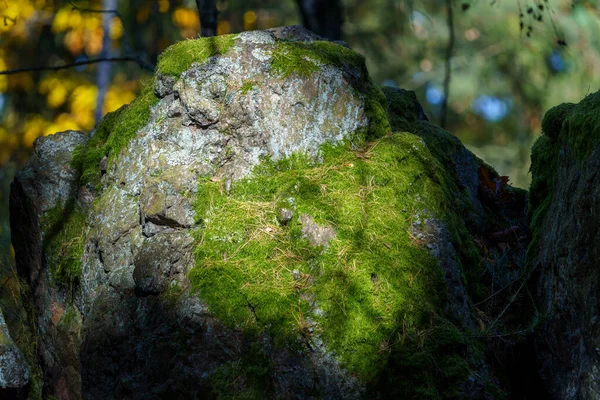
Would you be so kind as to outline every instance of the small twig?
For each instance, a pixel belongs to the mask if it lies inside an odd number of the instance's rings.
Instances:
[[[81,12],[103,13],[111,13],[117,15],[118,15],[118,13],[116,9],[112,10],[92,9],[82,8],[76,5],[71,1],[73,0],[68,0],[68,2],[72,7],[72,8]]]
[[[72,68],[79,66],[87,65],[102,62],[135,62],[142,68],[147,70],[154,71],[154,66],[142,60],[138,57],[109,57],[105,58],[101,58],[93,59],[66,64],[58,66],[27,67],[9,70],[0,71],[0,75],[6,75],[27,72],[50,71],[55,71]]]
[[[445,69],[444,88],[444,96],[440,126],[445,129],[447,124],[448,104],[451,76],[451,58],[452,58],[455,41],[453,12],[452,5],[452,0],[446,0],[447,14],[447,22],[450,35],[446,51]]]
[[[512,298],[502,311],[496,318],[489,327],[489,329],[493,328],[508,309],[514,302],[517,296],[527,281],[524,279],[517,291],[514,294]]]
[[[468,335],[469,337],[480,338],[500,338],[504,337],[517,335],[529,333],[532,329],[526,329],[518,331],[505,333],[501,334],[487,335]]]

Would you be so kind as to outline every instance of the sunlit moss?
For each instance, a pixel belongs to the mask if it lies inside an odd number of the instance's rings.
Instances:
[[[101,161],[106,155],[108,164],[112,163],[121,150],[126,147],[130,140],[134,138],[139,130],[146,124],[150,116],[152,106],[158,102],[158,98],[154,94],[154,79],[146,84],[137,98],[128,105],[122,107],[116,111],[108,114],[100,121],[94,135],[86,144],[78,146],[74,152],[72,164],[81,172],[80,179],[81,184],[91,184],[99,190],[101,174]]]
[[[233,34],[225,35],[181,41],[169,47],[159,56],[157,68],[162,74],[178,77],[185,71],[190,68],[192,63],[201,63],[205,61],[210,57],[214,55],[225,54],[233,45],[237,36]]]
[[[366,133],[367,138],[372,140],[383,136],[391,132],[390,124],[387,117],[386,110],[387,101],[383,92],[371,81],[366,68],[364,56],[345,47],[328,41],[294,42],[281,41],[276,43],[272,56],[271,63],[274,72],[285,78],[295,74],[301,77],[307,77],[320,70],[324,66],[333,66],[349,72],[348,79],[350,84],[356,91],[357,95],[365,97],[365,113],[369,121],[369,127]]]
[[[265,161],[255,169],[252,177],[234,184],[228,196],[221,183],[206,179],[201,182],[195,204],[197,218],[201,227],[197,230],[196,267],[189,273],[193,287],[214,313],[229,326],[256,334],[267,330],[279,345],[296,343],[298,337],[318,335],[348,370],[366,381],[371,381],[392,362],[394,368],[413,368],[414,387],[406,386],[405,396],[422,389],[425,383],[435,388],[442,379],[448,386],[465,375],[469,365],[456,349],[464,347],[465,338],[440,315],[445,299],[443,277],[436,260],[410,235],[412,224],[427,215],[445,220],[453,207],[453,201],[438,183],[445,173],[419,137],[408,133],[398,133],[370,143],[360,151],[352,151],[349,144],[322,147],[323,163],[316,163],[308,157],[297,155],[275,162]],[[303,234],[299,217],[309,213],[319,224],[334,227],[336,235],[327,248],[312,248]],[[278,211],[284,207],[294,209],[294,217],[285,227],[278,222]],[[419,353],[407,359],[395,357],[410,348]]]

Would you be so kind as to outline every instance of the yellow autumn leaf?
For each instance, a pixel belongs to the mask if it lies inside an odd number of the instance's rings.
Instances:
[[[86,31],[85,38],[86,45],[85,46],[85,50],[87,54],[92,56],[97,55],[102,51],[104,34],[102,28],[99,28],[93,31]]]
[[[136,96],[134,92],[120,89],[120,87],[116,86],[111,86],[106,94],[105,99],[103,106],[103,114],[114,111],[122,106],[122,105],[127,104],[134,100]]]
[[[39,116],[35,116],[32,118],[27,120],[24,125],[23,133],[22,142],[25,147],[32,147],[34,141],[37,137],[41,136],[49,124],[50,122]]]
[[[170,5],[170,1],[168,0],[158,0],[158,10],[160,13],[164,13],[168,12]]]
[[[67,89],[61,84],[56,84],[49,92],[46,100],[49,107],[54,109],[60,107],[66,101],[68,93]]]
[[[102,23],[100,18],[96,15],[86,15],[84,19],[85,30],[86,29],[92,31],[101,28]]]
[[[83,31],[78,29],[76,30],[72,30],[68,32],[65,36],[63,41],[65,46],[72,54],[76,55],[81,53],[84,47]]]
[[[69,28],[69,22],[70,10],[65,8],[61,8],[63,9],[58,10],[54,17],[52,24],[52,33],[56,34],[64,31]]]
[[[81,14],[79,10],[75,9],[71,9],[69,17],[68,24],[71,29],[75,29],[82,28],[83,26],[83,19]]]
[[[123,35],[123,26],[121,21],[119,17],[114,17],[111,19],[110,26],[110,37],[112,40],[116,40],[120,39]]]
[[[70,108],[72,113],[75,114],[93,111],[96,106],[98,91],[96,85],[81,85],[75,88],[71,94],[70,103]]]

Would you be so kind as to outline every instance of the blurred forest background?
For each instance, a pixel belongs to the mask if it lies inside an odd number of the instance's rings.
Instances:
[[[446,128],[457,136],[476,154],[491,164],[503,175],[509,175],[513,185],[527,188],[530,147],[540,133],[541,120],[546,109],[562,102],[577,102],[600,87],[600,7],[596,1],[544,0],[341,0],[341,36],[352,48],[365,56],[370,73],[376,83],[414,90],[431,121],[439,125],[445,98],[444,83],[448,44],[451,37],[448,20],[448,5],[452,4],[454,41],[450,65],[451,75]],[[10,182],[17,169],[23,166],[32,150],[32,143],[37,137],[69,129],[92,131],[100,116],[130,102],[148,78],[158,55],[168,46],[183,39],[196,37],[202,32],[197,10],[203,0],[0,0],[0,71],[32,67],[53,67],[105,57],[126,57],[129,61],[110,63],[110,70],[91,64],[60,70],[31,71],[0,76],[0,262],[10,256],[10,237],[8,217],[8,198]],[[216,32],[221,34],[303,23],[299,5],[313,0],[217,0]],[[114,9],[118,12],[95,12]]]

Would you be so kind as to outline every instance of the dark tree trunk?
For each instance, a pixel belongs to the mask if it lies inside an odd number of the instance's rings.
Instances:
[[[216,36],[217,30],[217,22],[218,12],[216,6],[216,0],[196,0],[196,3],[199,15],[201,28],[201,36],[204,37]]]
[[[103,107],[107,90],[110,84],[111,63],[109,62],[98,63],[97,70],[97,74],[96,83],[98,88],[97,103],[95,113],[95,122],[98,124],[103,114]],[[101,55],[103,57],[110,57],[110,23],[115,14],[111,12],[105,12],[103,15],[103,32],[104,30],[103,45]],[[102,10],[116,10],[117,6],[117,0],[103,0],[102,5]]]
[[[301,14],[304,26],[315,33],[329,40],[341,40],[342,8],[339,0],[296,0]]]

